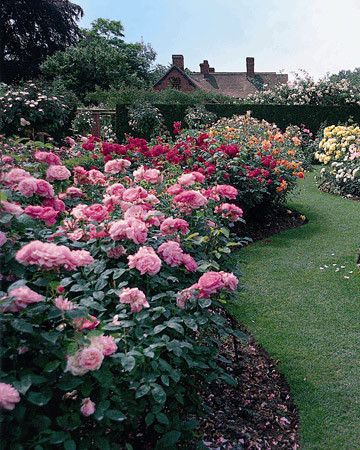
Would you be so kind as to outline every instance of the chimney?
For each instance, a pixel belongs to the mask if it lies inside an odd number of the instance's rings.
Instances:
[[[209,73],[215,73],[215,69],[211,67],[209,69]]]
[[[254,64],[255,66],[255,61],[253,57],[247,57],[246,60],[246,71],[247,77],[253,78],[255,75],[255,71]]]
[[[208,75],[210,71],[210,67],[208,61],[206,60],[204,60],[203,63],[200,63],[200,73],[206,76]]]
[[[180,69],[184,71],[184,56],[182,55],[172,55],[172,60],[173,66],[175,66]]]

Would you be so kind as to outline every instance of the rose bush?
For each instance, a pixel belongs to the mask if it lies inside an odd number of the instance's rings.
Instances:
[[[231,203],[237,199],[237,189],[229,185],[213,183],[200,170],[180,174],[178,166],[143,167],[138,145],[148,145],[140,140],[127,143],[133,150],[117,144],[101,142],[92,138],[81,143],[81,151],[94,155],[98,168],[77,166],[70,170],[63,165],[62,153],[28,148],[19,158],[10,156],[17,146],[3,147],[0,207],[0,262],[1,266],[0,321],[1,336],[0,405],[2,412],[2,444],[7,448],[51,448],[58,445],[67,449],[116,448],[152,442],[160,448],[175,446],[177,442],[191,437],[196,424],[192,418],[199,410],[198,389],[216,378],[232,383],[232,379],[218,362],[218,348],[224,336],[235,332],[228,328],[221,311],[239,282],[227,264],[227,254],[246,241],[231,235],[228,226],[242,218],[242,208]],[[78,151],[76,142],[70,142],[69,155]]]
[[[358,125],[338,126],[332,125],[324,129],[323,138],[320,142],[318,151],[315,154],[315,158],[325,166],[321,169],[321,176],[324,183],[323,187],[337,194],[360,196],[360,128]]]

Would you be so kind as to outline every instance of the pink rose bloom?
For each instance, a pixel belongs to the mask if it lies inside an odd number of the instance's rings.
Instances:
[[[188,222],[182,219],[177,219],[179,218],[174,219],[170,217],[171,218],[167,218],[161,223],[160,230],[163,235],[169,235],[173,234],[177,231],[178,231],[183,234],[187,234],[189,230],[189,226]]]
[[[83,230],[79,228],[71,232],[68,232],[67,234],[68,238],[72,240],[73,241],[77,241],[81,240],[84,236],[85,234]]]
[[[146,211],[139,205],[134,205],[127,209],[124,215],[124,219],[128,219],[133,218],[138,219],[143,221],[145,217],[146,213]]]
[[[32,177],[30,173],[22,169],[18,168],[13,168],[5,175],[4,179],[5,183],[10,184],[8,185],[14,186],[24,179],[30,177]]]
[[[143,180],[148,182],[149,183],[154,184],[161,183],[163,179],[163,178],[160,171],[156,169],[145,169],[145,167],[144,166],[140,166],[137,170],[133,172],[134,179],[135,183]]]
[[[116,195],[121,196],[125,189],[125,187],[120,183],[116,183],[112,185],[107,187],[106,192],[109,195]]]
[[[104,174],[98,170],[94,169],[91,169],[87,174],[90,183],[95,185],[98,184],[102,185],[106,183],[106,179]]]
[[[180,185],[185,186],[189,186],[196,182],[203,183],[205,179],[205,176],[199,172],[193,171],[195,172],[186,173],[180,176],[177,181]]]
[[[107,173],[113,174],[117,174],[127,169],[131,164],[131,162],[125,159],[115,159],[107,162],[106,163],[104,167],[104,172]]]
[[[13,158],[10,156],[6,155],[1,157],[1,161],[5,164],[11,164],[13,162]]]
[[[92,330],[96,328],[100,323],[100,322],[96,317],[89,315],[89,318],[81,317],[75,318],[73,321],[74,328],[80,331],[87,330]]]
[[[110,258],[114,259],[118,259],[122,256],[126,254],[126,249],[121,245],[119,246],[117,246],[107,251],[107,256]]]
[[[193,209],[199,208],[207,204],[208,200],[200,193],[198,191],[190,190],[189,191],[185,191],[175,196],[173,200],[174,204],[179,207],[181,211],[185,212],[189,212]]]
[[[110,237],[114,240],[129,239],[138,244],[143,243],[147,240],[147,236],[148,230],[144,222],[134,218],[131,218],[126,220],[120,220],[112,223],[109,228],[109,233]]]
[[[83,416],[88,417],[94,413],[96,409],[95,407],[95,403],[88,397],[83,399],[82,402],[80,410]]]
[[[51,207],[55,210],[59,212],[64,212],[66,208],[64,202],[58,198],[56,197],[52,198],[47,198],[43,200],[42,205],[45,207]]]
[[[85,348],[79,352],[78,359],[79,365],[84,369],[92,371],[97,370],[101,367],[104,357],[102,351],[95,347],[89,347]]]
[[[236,198],[238,194],[238,190],[234,187],[230,185],[215,185],[217,186],[213,187],[213,191],[218,194],[222,197],[233,200],[236,199]]]
[[[186,269],[190,272],[195,272],[197,269],[197,264],[195,260],[192,256],[188,254],[184,254],[183,257],[183,261],[182,261],[185,266]]]
[[[239,207],[233,204],[225,203],[224,203],[219,206],[216,207],[214,211],[216,213],[220,213],[222,217],[234,222],[242,218],[243,214],[243,210]]]
[[[61,165],[61,161],[59,157],[55,154],[50,152],[38,151],[37,151],[34,156],[37,161],[45,163],[49,165]]]
[[[14,410],[16,403],[20,402],[20,397],[19,392],[10,384],[0,382],[0,407],[1,409],[10,410]]]
[[[42,220],[48,226],[50,226],[56,223],[56,219],[59,213],[60,212],[55,210],[51,207],[49,207],[35,206],[31,205],[26,207],[24,211],[25,213],[26,214],[32,218]]]
[[[225,288],[231,291],[235,291],[237,288],[239,280],[238,279],[233,273],[220,272]]]
[[[77,219],[84,220],[88,219],[87,218],[85,214],[85,210],[87,209],[87,205],[83,204],[79,204],[71,210],[71,215]]]
[[[66,180],[70,178],[71,174],[71,173],[65,166],[61,165],[53,165],[49,166],[46,172],[46,177],[49,181],[62,180]]]
[[[108,211],[106,207],[101,204],[93,204],[83,209],[83,213],[84,215],[87,219],[92,221],[101,222],[108,218]]]
[[[160,271],[161,267],[161,260],[157,255],[152,247],[141,247],[135,255],[128,256],[128,262],[129,268],[136,268],[143,276],[146,272],[151,275],[154,275]]]
[[[0,232],[0,247],[1,247],[7,242],[7,238],[5,233],[1,231]]]
[[[61,296],[59,296],[55,298],[54,303],[57,308],[62,311],[68,311],[77,308],[77,305],[67,299],[65,299]]]
[[[167,188],[166,192],[172,196],[177,195],[183,192],[184,191],[183,187],[179,184],[175,184]]]
[[[196,291],[198,288],[196,284],[179,292],[176,297],[177,306],[182,309],[184,309],[187,302],[189,300],[192,298],[196,297]]]
[[[150,306],[146,299],[145,295],[142,291],[137,288],[125,288],[119,296],[120,302],[124,304],[128,303],[131,307],[131,312],[138,312],[145,308],[149,308]]]
[[[38,294],[26,286],[20,286],[9,291],[6,299],[10,297],[15,299],[10,306],[3,308],[3,312],[18,312],[26,307],[31,304],[40,302],[44,300],[43,296]]]
[[[17,204],[5,201],[5,200],[1,201],[0,202],[1,206],[4,211],[17,217],[21,215],[24,211],[22,207]]]
[[[65,372],[70,372],[72,375],[77,376],[81,376],[85,374],[89,371],[88,369],[81,366],[79,360],[80,351],[79,353],[78,351],[75,355],[71,356],[67,355],[67,363],[66,367]]]
[[[51,184],[45,180],[39,179],[36,180],[37,184],[37,189],[36,194],[37,194],[43,197],[53,197],[54,195],[54,190]]]
[[[71,258],[76,267],[82,267],[90,265],[94,262],[94,260],[90,253],[86,250],[72,250],[71,253]]]
[[[139,186],[135,187],[129,188],[124,191],[122,195],[122,199],[126,202],[133,202],[146,198],[148,195],[147,191],[143,188]]]
[[[65,192],[66,196],[72,198],[79,198],[83,196],[84,195],[81,189],[74,187],[68,187]]]
[[[104,356],[108,356],[116,352],[117,350],[117,345],[113,337],[111,336],[99,335],[101,336],[95,336],[90,339],[91,345],[92,347],[96,347],[100,349],[102,352]]]
[[[217,292],[223,288],[225,287],[225,285],[223,279],[222,274],[218,272],[205,272],[199,279],[197,284],[202,293],[206,295],[210,295]]]
[[[183,251],[178,243],[174,241],[167,241],[159,246],[158,251],[159,254],[166,263],[172,267],[178,266],[183,263],[183,255],[184,257]]]
[[[34,195],[37,191],[37,182],[35,178],[33,177],[27,177],[20,181],[17,188],[19,192],[23,195],[27,197],[30,197]]]

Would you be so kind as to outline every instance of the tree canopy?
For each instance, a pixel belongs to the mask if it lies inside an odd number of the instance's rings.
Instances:
[[[66,88],[74,92],[82,101],[88,93],[93,92],[97,89],[106,90],[112,87],[131,86],[142,87],[148,85],[151,79],[151,68],[156,55],[151,46],[143,43],[128,43],[124,41],[123,27],[121,22],[104,19],[98,19],[92,23],[91,28],[83,30],[82,37],[77,45],[68,48],[64,51],[58,52],[46,60],[42,66],[42,72],[48,79],[61,81]]]
[[[81,7],[67,0],[1,0],[0,5],[0,81],[10,82],[23,78],[30,78],[38,75],[40,64],[50,55],[69,46],[74,44],[79,40],[81,33],[77,23],[84,13]]]

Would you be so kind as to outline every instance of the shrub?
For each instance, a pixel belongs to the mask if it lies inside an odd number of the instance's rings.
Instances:
[[[197,129],[202,128],[205,126],[210,125],[216,121],[216,114],[209,111],[202,105],[195,105],[197,106],[187,108],[186,113],[184,120],[187,125],[189,129]]]
[[[76,100],[74,96],[70,94],[65,94],[59,91],[51,85],[41,84],[29,81],[16,86],[9,86],[7,90],[0,98],[0,108],[2,112],[0,116],[0,131],[8,135],[14,134],[33,138],[40,133],[46,133],[57,138],[64,136],[70,126],[71,121],[75,113]]]
[[[133,132],[137,135],[146,138],[150,138],[160,133],[163,125],[163,118],[158,108],[148,103],[142,104],[137,104],[129,108],[129,124]]]
[[[324,188],[338,194],[360,196],[360,127],[357,125],[347,125],[338,126],[332,125],[324,129],[323,138],[319,144],[319,149],[315,154],[316,159],[323,163],[325,167],[321,170],[321,174],[324,181]]]
[[[139,166],[135,152],[131,161],[137,170],[130,172],[130,160],[119,157],[107,161],[101,171],[77,166],[70,172],[55,152],[36,151],[15,165],[9,153],[2,156],[3,163],[0,220],[5,231],[0,233],[0,260],[2,269],[0,303],[1,312],[0,320],[1,336],[6,337],[1,344],[2,366],[0,372],[0,406],[2,410],[2,445],[6,448],[48,448],[60,445],[65,448],[118,448],[126,445],[172,447],[189,438],[196,424],[189,419],[199,410],[198,389],[215,379],[234,382],[217,363],[218,350],[223,337],[231,333],[220,313],[237,285],[237,278],[227,271],[227,255],[244,241],[231,236],[228,225],[242,217],[242,210],[228,202],[236,197],[236,191],[229,186],[220,188],[215,185],[203,189],[204,178],[199,172],[178,180],[172,167],[161,170]],[[102,143],[93,138],[81,144],[82,151],[92,154],[101,150],[109,156],[109,150],[124,151],[119,144]],[[71,142],[69,156],[78,153],[78,144]]]

